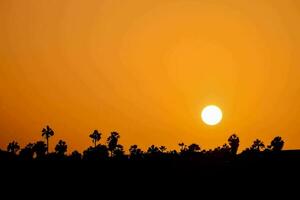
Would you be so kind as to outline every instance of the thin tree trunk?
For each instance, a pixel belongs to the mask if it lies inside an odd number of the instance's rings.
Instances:
[[[47,154],[49,154],[49,138],[46,138],[47,142]]]

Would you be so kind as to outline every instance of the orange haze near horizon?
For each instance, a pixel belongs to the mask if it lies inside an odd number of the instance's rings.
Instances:
[[[50,140],[51,150],[59,139],[67,140],[69,151],[76,149],[81,151],[92,144],[88,135],[96,128],[103,134],[100,142],[104,143],[110,131],[118,131],[121,136],[120,142],[128,149],[130,144],[137,144],[144,149],[152,144],[166,146],[170,149],[176,148],[179,142],[200,144],[203,149],[213,148],[224,144],[231,133],[236,133],[240,138],[240,149],[250,146],[256,138],[263,140],[267,146],[275,136],[281,135],[286,142],[285,149],[300,148],[300,25],[300,1],[294,0],[150,0],[25,0],[0,0],[0,130],[0,147],[5,149],[8,142],[15,140],[22,145],[41,139],[41,129],[48,124],[56,133]],[[223,120],[218,126],[207,126],[201,120],[200,114],[203,107],[210,104],[218,105],[223,110]]]

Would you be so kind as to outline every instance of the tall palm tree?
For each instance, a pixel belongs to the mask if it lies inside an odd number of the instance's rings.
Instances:
[[[47,128],[43,128],[42,131],[42,137],[45,137],[46,138],[47,146],[47,155],[49,152],[49,138],[54,135],[54,131],[48,126],[45,127]]]
[[[102,133],[98,132],[98,130],[94,130],[94,132],[88,136],[91,138],[92,138],[92,142],[93,142],[95,148],[97,146],[97,142],[101,139],[101,134]]]
[[[15,141],[13,141],[9,143],[7,147],[7,151],[12,153],[15,154],[19,151],[20,147],[18,143]]]

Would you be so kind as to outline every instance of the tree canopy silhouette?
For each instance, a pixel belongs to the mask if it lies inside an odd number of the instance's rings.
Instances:
[[[98,130],[94,130],[89,136],[92,140],[93,145],[84,150],[82,154],[75,150],[70,154],[67,154],[68,147],[66,141],[59,140],[54,149],[54,152],[49,152],[49,138],[54,135],[54,131],[48,126],[42,130],[42,135],[46,140],[47,144],[43,141],[38,141],[34,143],[30,143],[21,149],[19,144],[15,141],[10,142],[7,147],[7,151],[0,151],[0,160],[10,159],[31,160],[69,160],[74,161],[87,160],[91,161],[126,160],[195,160],[201,162],[230,162],[239,158],[243,158],[247,157],[252,158],[257,155],[266,155],[266,153],[279,152],[283,149],[284,143],[281,137],[277,136],[271,142],[269,146],[265,147],[263,141],[256,139],[251,146],[247,148],[240,154],[238,154],[238,150],[240,142],[239,138],[235,133],[228,138],[228,144],[226,143],[213,149],[206,150],[202,150],[199,144],[194,143],[187,145],[182,142],[178,144],[179,149],[169,150],[166,146],[162,145],[161,146],[151,145],[145,152],[136,145],[131,145],[128,151],[130,153],[127,155],[123,145],[119,144],[120,134],[117,132],[111,132],[106,141],[106,144],[100,144],[101,134]]]
[[[120,137],[119,133],[115,132],[111,132],[111,135],[107,138],[108,148],[108,149],[111,153],[112,158],[114,154],[117,149],[120,149],[120,146],[118,146],[118,141]]]
[[[199,145],[194,143],[188,146],[188,151],[191,152],[199,152],[201,149]]]
[[[281,137],[278,136],[276,137],[272,140],[270,145],[268,147],[272,150],[277,152],[282,150],[283,146],[284,146],[284,142]]]

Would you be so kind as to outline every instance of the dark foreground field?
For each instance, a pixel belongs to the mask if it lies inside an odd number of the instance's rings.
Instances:
[[[72,187],[75,191],[79,192],[83,188],[100,191],[107,189],[128,188],[133,191],[139,188],[155,190],[168,187],[179,188],[197,188],[200,190],[206,188],[222,188],[235,189],[241,187],[247,188],[246,185],[251,185],[258,190],[264,190],[269,187],[276,189],[280,188],[279,193],[283,188],[288,186],[289,190],[296,191],[300,184],[300,151],[290,151],[253,153],[246,156],[237,155],[236,157],[228,159],[210,159],[195,155],[187,159],[165,159],[133,160],[82,161],[72,161],[68,160],[54,161],[47,160],[19,161],[7,161],[1,163],[2,181],[9,185],[14,185],[35,188],[42,188],[49,185],[57,190],[68,187]]]

